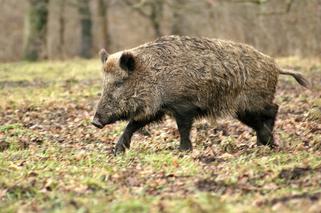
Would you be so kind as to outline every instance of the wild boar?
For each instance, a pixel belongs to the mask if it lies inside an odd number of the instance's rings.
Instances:
[[[180,150],[191,150],[190,133],[194,119],[208,117],[215,119],[227,116],[232,116],[255,130],[257,137],[257,144],[274,146],[273,129],[278,110],[278,106],[273,101],[279,74],[291,75],[304,87],[308,87],[308,82],[300,73],[280,68],[272,58],[245,44],[215,39],[190,37],[186,36],[164,36],[152,42],[144,44],[135,48],[122,51],[109,55],[103,48],[100,52],[100,57],[103,67],[103,90],[92,123],[96,127],[100,128],[120,120],[129,120],[128,124],[115,147],[115,153],[124,152],[130,145],[132,135],[138,130],[150,123],[160,121],[167,114],[175,118],[180,136]]]

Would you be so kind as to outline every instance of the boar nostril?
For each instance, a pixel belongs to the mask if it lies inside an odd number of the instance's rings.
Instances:
[[[91,123],[91,124],[100,129],[104,127],[103,123],[102,125],[101,122],[96,118],[94,118]]]

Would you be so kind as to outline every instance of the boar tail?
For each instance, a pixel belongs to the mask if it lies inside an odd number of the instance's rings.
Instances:
[[[310,84],[308,80],[300,73],[292,70],[285,69],[281,69],[280,72],[280,74],[286,75],[290,75],[295,78],[297,82],[301,85],[306,88],[310,88]]]

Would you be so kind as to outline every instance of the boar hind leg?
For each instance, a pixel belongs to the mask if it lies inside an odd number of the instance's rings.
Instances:
[[[263,125],[262,126],[257,132],[258,144],[269,145],[271,148],[276,146],[276,144],[274,142],[273,134],[273,130],[275,122],[277,115],[278,109],[278,105],[274,104],[272,104],[264,109],[262,112],[261,117]]]
[[[159,121],[163,118],[164,114],[163,112],[159,112],[154,116],[144,120],[138,121],[130,120],[125,129],[123,133],[120,137],[115,147],[114,154],[116,155],[125,152],[125,150],[130,148],[131,139],[134,133],[150,123]]]
[[[180,144],[179,149],[183,151],[188,151],[192,150],[192,144],[190,140],[190,132],[192,127],[193,119],[194,118],[189,115],[182,115],[176,114],[175,117],[180,135]]]
[[[273,135],[273,130],[276,117],[278,109],[278,107],[276,104],[272,104],[259,111],[251,111],[247,110],[243,112],[238,112],[237,115],[238,119],[243,123],[251,127],[252,128],[256,131],[257,139],[257,144],[260,145],[269,145],[270,147],[274,147],[275,145]]]

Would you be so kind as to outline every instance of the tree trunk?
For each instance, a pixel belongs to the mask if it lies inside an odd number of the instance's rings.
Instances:
[[[152,26],[154,30],[155,36],[158,37],[162,36],[161,27],[161,23],[163,15],[163,4],[164,4],[163,0],[154,0],[150,2],[151,6],[151,10],[150,19]]]
[[[78,0],[78,12],[80,16],[80,17],[81,39],[79,55],[84,58],[89,58],[93,55],[91,54],[92,48],[92,31],[91,33],[92,26],[91,13],[90,11],[89,0]]]
[[[186,3],[186,1],[184,0],[174,0],[173,3],[173,18],[172,22],[171,33],[174,35],[183,35],[184,33],[184,12],[184,7]]]
[[[133,9],[135,10],[141,15],[145,18],[147,18],[150,23],[151,23],[154,33],[155,37],[159,37],[162,36],[161,27],[161,23],[163,16],[164,0],[146,0],[142,1],[138,4],[136,4],[132,1],[128,0],[124,0],[125,3]],[[147,11],[145,10],[147,7]]]
[[[60,0],[59,11],[59,42],[58,47],[59,57],[62,59],[66,58],[65,57],[65,53],[64,49],[65,43],[65,13],[65,0]]]
[[[47,48],[46,44],[47,34],[48,12],[48,6],[49,0],[29,0],[30,7],[28,14],[26,18],[26,34],[24,52],[24,59],[34,61],[40,58],[44,58],[47,53]]]
[[[96,0],[98,1],[97,6],[98,11],[97,11],[99,23],[100,25],[100,31],[102,39],[102,45],[108,52],[110,49],[111,42],[109,30],[108,15],[108,2],[107,4],[105,0]]]

